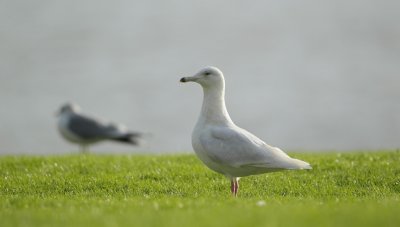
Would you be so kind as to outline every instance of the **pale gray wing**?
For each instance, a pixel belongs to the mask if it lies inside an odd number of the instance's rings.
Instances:
[[[100,139],[111,138],[118,134],[118,130],[116,126],[106,124],[101,121],[97,119],[82,115],[76,114],[71,114],[68,126],[69,130],[83,139]]]
[[[268,168],[279,168],[276,164],[289,158],[289,157],[279,149],[268,145],[260,139],[243,129],[236,127],[235,128],[229,127],[214,127],[209,134],[205,134],[200,137],[201,144],[209,156],[213,161],[223,165],[227,165],[233,167],[248,166]]]

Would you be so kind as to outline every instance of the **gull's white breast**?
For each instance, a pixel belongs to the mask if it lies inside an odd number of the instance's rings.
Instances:
[[[194,129],[192,133],[192,146],[196,154],[201,161],[209,168],[215,171],[226,175],[226,171],[224,171],[224,168],[220,164],[215,162],[210,156],[210,154],[203,146],[200,140],[201,137],[210,136],[206,134],[211,134],[211,130],[207,129],[207,125],[202,125],[198,123]]]

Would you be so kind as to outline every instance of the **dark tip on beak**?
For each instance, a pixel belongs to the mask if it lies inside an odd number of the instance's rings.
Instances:
[[[184,77],[180,79],[180,82],[184,83],[185,81],[186,83],[186,79]]]

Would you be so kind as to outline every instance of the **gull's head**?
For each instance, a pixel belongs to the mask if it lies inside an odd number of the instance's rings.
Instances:
[[[215,67],[210,66],[204,68],[197,73],[193,76],[189,77],[184,77],[180,79],[180,82],[194,82],[198,83],[204,88],[215,87],[219,87],[224,86],[224,78],[222,73],[219,69]]]
[[[81,111],[81,109],[77,104],[73,103],[67,103],[63,105],[60,109],[58,113],[58,115],[69,113],[76,113]]]

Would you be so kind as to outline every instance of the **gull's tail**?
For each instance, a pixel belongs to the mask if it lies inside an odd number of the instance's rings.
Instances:
[[[312,169],[311,165],[308,163],[304,161],[298,159],[294,159],[292,158],[290,163],[290,167],[287,168],[290,169]]]
[[[142,134],[141,133],[137,133],[129,132],[130,133],[126,133],[118,137],[111,139],[115,141],[131,144],[134,145],[139,145],[139,138],[140,138]]]
[[[275,153],[277,156],[282,158],[279,166],[283,168],[284,169],[294,170],[301,169],[312,169],[311,165],[308,163],[304,161],[297,159],[295,159],[290,157],[278,147],[273,147],[273,150],[277,153]]]

